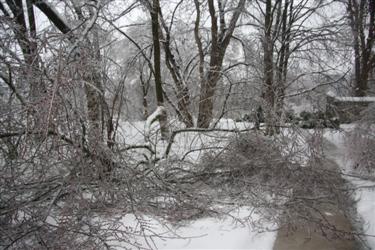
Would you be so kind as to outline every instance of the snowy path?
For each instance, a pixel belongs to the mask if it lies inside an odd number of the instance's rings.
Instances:
[[[345,137],[343,133],[333,133],[327,131],[325,134],[325,138],[335,145],[336,149],[332,151],[331,158],[339,165],[341,169],[344,173],[350,175],[344,175],[344,178],[348,181],[357,189],[355,194],[355,198],[357,201],[356,207],[358,216],[361,218],[363,226],[363,232],[368,235],[365,238],[367,242],[369,249],[375,250],[375,180],[366,180],[359,178],[355,178],[351,175],[352,171],[350,167],[351,163],[351,159],[344,153],[348,150],[346,148]]]
[[[278,233],[273,250],[351,250],[358,249],[355,240],[347,236],[338,238],[334,236],[327,235],[328,237],[322,235],[321,231],[310,231],[307,225],[297,225],[297,230],[291,234],[286,228],[282,228]],[[325,212],[326,217],[330,224],[334,225],[338,231],[350,232],[353,230],[349,219],[345,217],[344,213],[339,209],[337,205],[330,206],[324,205],[318,209]],[[337,155],[337,147],[330,143],[325,143],[326,155]],[[337,169],[338,165],[331,159],[325,159],[324,162],[328,169]],[[338,178],[342,178],[338,174]]]

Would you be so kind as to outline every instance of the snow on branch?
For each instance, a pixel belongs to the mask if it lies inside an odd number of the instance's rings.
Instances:
[[[145,128],[145,136],[148,137],[149,137],[151,128],[151,125],[162,115],[166,112],[165,107],[163,106],[158,106],[154,112],[149,116],[148,117],[146,121]]]

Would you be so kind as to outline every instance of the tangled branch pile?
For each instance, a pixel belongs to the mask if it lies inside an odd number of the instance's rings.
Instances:
[[[367,174],[370,173],[375,174],[375,129],[374,125],[375,121],[375,104],[371,104],[368,108],[364,110],[362,116],[363,118],[356,124],[355,129],[349,133],[348,140],[350,152],[350,157],[353,161],[354,168],[358,170]]]
[[[220,199],[226,199],[242,205],[246,204],[254,207],[256,212],[262,215],[261,218],[276,222],[279,226],[287,224],[294,225],[301,223],[310,224],[315,228],[326,230],[332,226],[325,220],[324,211],[337,208],[345,211],[348,201],[344,183],[338,169],[334,163],[322,157],[312,157],[304,166],[293,161],[291,156],[294,152],[284,152],[285,145],[258,134],[250,133],[244,136],[234,138],[225,150],[217,154],[207,154],[198,167],[196,175],[213,190],[220,190]]]

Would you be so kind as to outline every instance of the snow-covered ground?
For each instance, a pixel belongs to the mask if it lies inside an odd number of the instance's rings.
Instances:
[[[143,218],[147,223],[147,232],[145,232],[146,237],[138,237],[139,248],[154,249],[240,249],[263,250],[271,250],[276,238],[276,231],[264,232],[259,232],[246,223],[247,216],[251,213],[250,208],[242,208],[240,211],[232,212],[226,217],[221,219],[215,218],[205,218],[194,221],[187,225],[177,228],[171,228],[167,229],[166,225],[159,222],[153,219],[147,218]],[[132,216],[127,216],[123,221],[124,225],[132,225],[137,227],[136,219]],[[134,245],[122,242],[116,242],[117,249],[134,248]],[[236,220],[232,219],[236,216]]]
[[[249,215],[249,208],[242,209],[223,218],[204,218],[193,221],[189,224],[176,228],[162,223],[152,218],[147,219],[148,230],[153,233],[141,240],[141,247],[156,249],[250,249],[265,250],[272,249],[277,233],[273,231],[260,233],[249,224],[237,223],[232,218],[243,218]],[[180,133],[176,136],[169,157],[196,162],[204,152],[196,149],[219,150],[228,143],[228,137],[236,134],[221,131],[202,133],[190,132]],[[160,141],[158,137],[158,123],[143,122],[127,123],[121,124],[121,135],[127,145],[148,145],[157,151],[157,157],[162,157],[167,146],[167,142]],[[366,188],[375,185],[375,183],[345,175],[343,176],[356,187],[357,211],[363,222],[364,234],[375,235],[375,188]],[[327,129],[323,136],[337,146],[338,150],[332,155],[327,155],[337,162],[345,174],[351,174],[350,161],[345,155],[345,146],[344,133]],[[291,133],[287,129],[281,134],[291,140],[290,147],[295,149],[296,154],[293,158],[298,159],[299,162],[304,162],[309,146],[305,143],[301,148],[302,135]],[[217,128],[242,130],[252,128],[252,123],[237,123],[232,120],[223,119],[218,124]],[[371,249],[375,249],[375,237],[367,236],[366,238]],[[125,225],[136,225],[135,220],[129,217],[122,219]],[[171,127],[175,130],[183,127],[176,121],[172,121]],[[130,246],[120,242],[118,245],[119,249]],[[312,131],[304,131],[304,132],[312,134]],[[160,238],[154,235],[163,236]]]
[[[253,221],[258,219],[256,214],[251,213],[251,208],[247,207],[243,207],[238,211],[231,211],[228,215],[221,218],[203,218],[193,221],[186,225],[175,228],[170,225],[162,223],[153,218],[142,218],[142,221],[147,221],[147,226],[146,231],[142,230],[135,216],[129,214],[120,220],[124,226],[138,232],[142,231],[147,237],[138,237],[137,242],[140,243],[139,248],[154,249],[241,249],[264,250],[271,250],[277,235],[277,231],[272,230],[272,226],[267,227],[271,230],[264,232],[260,232],[246,221]],[[190,132],[186,132],[180,133],[175,137],[169,157],[187,160],[191,162],[196,162],[200,157],[204,151],[198,150],[206,147],[206,150],[219,150],[228,143],[228,137],[236,135],[233,133],[222,131],[215,131],[206,133]],[[120,135],[126,145],[150,145],[157,153],[158,158],[163,156],[167,143],[159,140],[158,133],[159,126],[157,122],[123,122],[120,127],[121,131]],[[245,130],[250,128],[254,125],[250,123],[238,123],[228,119],[222,119],[215,128],[222,129]],[[136,248],[128,243],[113,241],[118,249],[131,248]],[[176,121],[172,121],[171,127],[175,130],[184,127]],[[251,214],[251,219],[247,217]]]
[[[360,216],[363,224],[363,232],[368,235],[364,238],[366,238],[368,245],[371,249],[375,249],[375,182],[354,177],[355,173],[351,169],[352,163],[351,159],[347,156],[346,151],[347,143],[345,140],[345,136],[343,132],[332,131],[328,131],[324,133],[324,137],[334,144],[338,149],[336,154],[331,156],[338,164],[341,168],[344,174],[343,177],[347,180],[356,188],[355,197],[357,201],[356,206],[358,215]],[[353,128],[352,126],[347,126],[343,129],[347,131]]]
[[[211,150],[219,150],[228,143],[228,137],[236,135],[233,133],[220,131],[202,132],[187,131],[187,132],[178,133],[174,138],[169,157],[187,160],[192,162],[196,162],[204,152]],[[151,122],[154,117],[154,112],[146,122],[142,121],[134,122],[122,122],[120,125],[120,132],[118,141],[122,141],[127,145],[148,145],[156,151],[156,156],[160,158],[164,156],[168,142],[160,140],[159,122]],[[243,122],[235,122],[231,119],[222,119],[216,126],[217,129],[240,130],[244,130],[252,128],[254,124]],[[171,120],[170,123],[171,130],[178,130],[184,127],[179,121]]]

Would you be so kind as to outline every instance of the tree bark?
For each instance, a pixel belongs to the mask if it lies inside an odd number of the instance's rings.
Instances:
[[[30,89],[29,94],[29,100],[33,109],[30,113],[32,116],[32,121],[33,123],[30,127],[34,130],[41,132],[47,129],[46,119],[47,113],[46,106],[42,99],[45,97],[46,87],[42,79],[38,78],[40,72],[41,72],[36,39],[36,30],[35,17],[32,4],[30,0],[26,0],[26,5],[25,7],[23,1],[19,0],[11,1],[13,0],[7,0],[5,1],[13,15],[15,24],[11,26],[17,42],[21,49],[24,59],[25,64],[22,66],[22,70],[25,76]],[[11,19],[10,13],[4,8],[3,4],[1,4],[0,8],[7,18]],[[25,15],[26,11],[28,15]]]
[[[292,18],[293,0],[289,1],[290,0],[285,0],[282,12],[281,21],[281,47],[279,52],[277,64],[276,81],[276,117],[277,121],[276,132],[279,133],[279,128],[282,122],[282,113],[284,105],[284,100],[286,84],[286,80],[287,74],[289,57],[290,43],[290,35],[292,23]],[[282,5],[280,2],[280,9]]]
[[[85,83],[85,92],[87,104],[87,113],[89,126],[88,135],[89,150],[97,157],[92,158],[93,162],[97,167],[95,170],[99,178],[103,178],[112,170],[113,164],[109,148],[113,142],[112,140],[113,126],[111,118],[109,115],[109,109],[105,99],[104,89],[102,85],[101,62],[98,34],[94,34],[93,42],[87,37],[88,33],[84,33],[81,38],[84,42],[84,46],[78,47],[81,63],[81,67],[79,70],[81,78]],[[68,34],[71,42],[76,46],[80,46],[76,42],[80,39],[74,35],[71,29],[68,25],[47,3],[42,0],[31,0],[34,5],[39,8],[58,29],[64,34]],[[98,16],[99,6],[92,6],[90,10],[90,15],[92,27],[85,27],[85,31],[89,32],[91,30],[97,32],[95,25],[95,20]],[[104,140],[104,129],[107,125],[107,146]],[[86,20],[80,20],[83,22]]]
[[[349,22],[353,36],[354,64],[354,82],[353,91],[355,96],[363,96],[367,95],[368,85],[368,81],[370,73],[373,68],[375,57],[372,51],[375,36],[374,32],[375,26],[375,1],[359,0],[347,0],[347,9]],[[366,19],[369,15],[369,21],[367,24]],[[367,35],[366,37],[365,30],[367,30]]]
[[[273,48],[272,25],[272,0],[266,0],[265,20],[263,46],[264,57],[263,58],[264,70],[263,68],[264,74],[264,86],[265,90],[264,97],[266,105],[265,109],[266,131],[267,135],[274,135],[275,121],[274,107],[275,105],[275,92],[273,80],[274,69],[273,68]]]
[[[220,31],[219,30],[216,12],[213,0],[208,0],[208,4],[211,23],[211,46],[209,67],[204,77],[202,57],[200,60],[200,64],[199,68],[201,79],[201,84],[198,117],[197,126],[201,128],[208,128],[213,118],[213,113],[214,97],[216,90],[216,86],[220,78],[222,66],[225,54],[236,26],[237,22],[244,7],[246,0],[240,0],[227,27],[225,27],[225,21],[223,17],[224,13],[220,13]],[[195,38],[199,50],[200,58],[202,55],[202,49],[198,32],[197,23],[199,26],[199,3],[195,2],[197,11],[197,15],[195,31]],[[220,12],[224,12],[223,8],[219,8]]]
[[[142,65],[139,70],[139,77],[141,85],[142,95],[143,116],[143,117],[145,121],[149,115],[148,108],[148,102],[147,98],[149,87],[150,81],[152,76],[152,72],[150,72],[148,78],[145,80],[143,76],[144,65]]]
[[[161,74],[160,44],[159,37],[159,19],[158,21],[160,5],[159,0],[153,0],[153,3],[151,12],[152,28],[152,32],[154,51],[154,67],[155,85],[156,93],[157,105],[164,108],[163,92]],[[167,113],[162,111],[162,114],[158,116],[161,132],[162,139],[168,139],[169,135],[168,122]]]
[[[165,53],[166,65],[171,75],[176,87],[177,106],[179,110],[178,116],[180,120],[184,123],[186,127],[193,127],[194,125],[192,116],[189,110],[190,102],[190,98],[189,89],[184,79],[184,77],[177,62],[176,62],[174,54],[172,52],[170,42],[170,28],[167,27],[162,19],[165,33],[166,33],[165,38],[163,33],[160,31],[160,37],[164,42],[162,42]],[[161,10],[160,13],[161,16]]]

